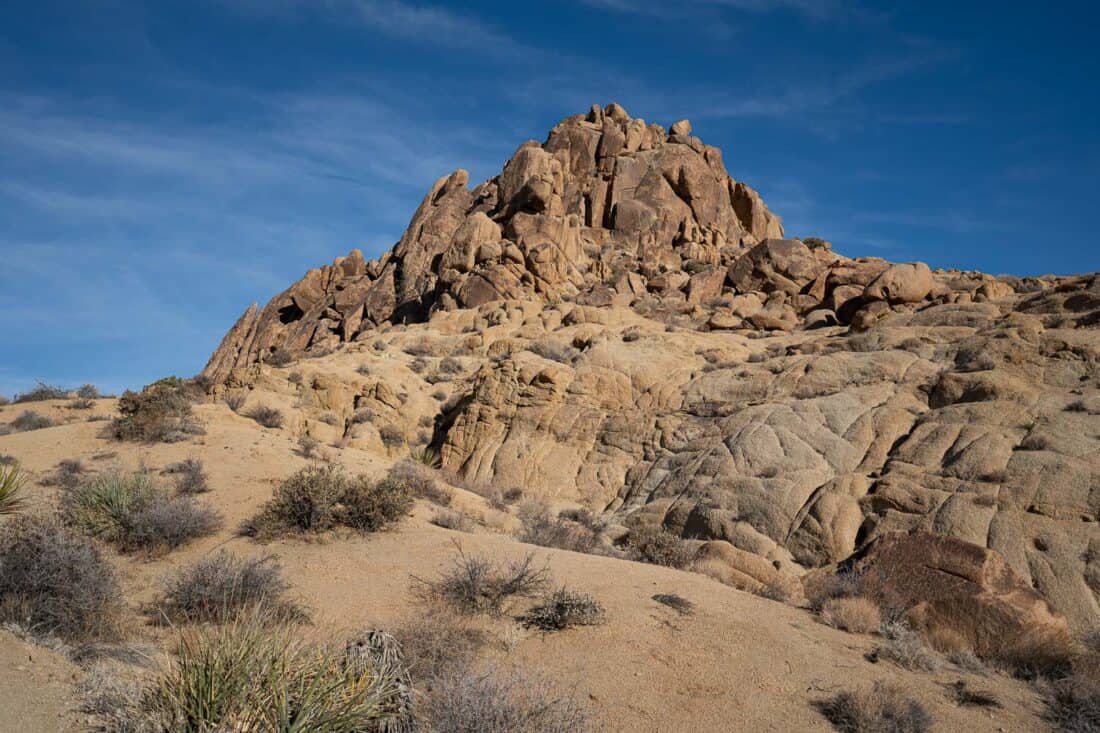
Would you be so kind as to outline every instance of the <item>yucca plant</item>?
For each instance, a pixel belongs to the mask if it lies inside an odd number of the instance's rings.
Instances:
[[[22,496],[22,491],[28,480],[27,474],[21,468],[18,462],[7,465],[0,465],[0,516],[14,514],[25,507],[25,502]]]
[[[168,733],[205,733],[215,731],[290,733],[353,733],[369,730],[401,730],[407,694],[400,671],[350,654],[343,646],[307,641],[294,632],[293,628],[259,612],[224,626],[193,628],[182,631],[176,662],[145,690],[132,714],[149,728]]]
[[[441,457],[438,451],[428,446],[413,448],[410,454],[410,458],[414,461],[430,468],[437,469],[441,468]]]
[[[65,493],[61,500],[62,513],[67,523],[84,533],[111,542],[119,541],[126,532],[131,519],[135,513],[147,505],[155,492],[155,488],[150,478],[144,473],[108,472],[91,478]]]

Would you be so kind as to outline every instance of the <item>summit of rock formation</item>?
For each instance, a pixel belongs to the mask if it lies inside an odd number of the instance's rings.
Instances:
[[[1011,278],[838,254],[822,238],[791,238],[754,189],[728,175],[719,150],[694,137],[686,119],[665,130],[612,104],[561,120],[542,143],[524,142],[496,176],[471,189],[465,170],[443,177],[429,190],[394,249],[368,263],[357,250],[309,273],[262,308],[252,305],[230,330],[204,371],[215,383],[237,389],[275,388],[293,396],[302,410],[293,429],[394,455],[418,439],[439,451],[444,469],[466,480],[587,507],[618,528],[659,526],[695,544],[698,563],[728,583],[751,589],[812,579],[875,547],[884,567],[898,564],[902,546],[936,548],[914,588],[890,593],[924,612],[926,623],[950,617],[941,590],[920,595],[945,568],[965,567],[970,609],[986,604],[1014,623],[1033,618],[1082,630],[1100,622],[1100,276]],[[274,356],[295,360],[306,378],[289,382]],[[364,359],[382,366],[386,377],[350,365]],[[444,380],[450,393],[433,399]]]

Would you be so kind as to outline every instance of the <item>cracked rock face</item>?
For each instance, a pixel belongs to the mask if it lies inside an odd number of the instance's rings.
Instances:
[[[279,348],[296,357],[360,348],[384,338],[389,345],[433,340],[472,366],[434,417],[431,443],[440,450],[444,467],[474,481],[522,487],[528,496],[585,504],[619,523],[657,523],[688,539],[703,540],[708,562],[725,564],[748,585],[834,566],[893,533],[929,533],[959,542],[934,545],[941,558],[974,546],[998,553],[1022,588],[1039,593],[1079,631],[1100,620],[1100,276],[1019,279],[838,255],[823,239],[786,239],[782,225],[751,187],[728,176],[719,151],[694,138],[686,120],[666,131],[611,105],[562,120],[543,143],[524,142],[497,176],[470,190],[463,170],[439,180],[421,203],[400,243],[379,259],[367,263],[357,251],[307,275],[261,309],[250,307],[228,334],[205,370],[216,382],[242,381]],[[387,386],[368,377],[325,394],[347,397],[346,413]],[[933,596],[926,617],[945,613]],[[393,421],[422,419],[393,410]]]

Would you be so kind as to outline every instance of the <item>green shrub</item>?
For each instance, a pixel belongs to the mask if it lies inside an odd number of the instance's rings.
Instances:
[[[119,416],[112,421],[110,431],[116,439],[123,440],[151,442],[177,442],[202,433],[202,429],[193,416],[192,405],[198,396],[194,387],[173,376],[150,384],[138,392],[126,390],[118,401]]]
[[[220,518],[213,508],[193,501],[189,496],[172,496],[155,486],[146,474],[140,472],[132,473],[110,472],[95,476],[64,493],[61,502],[62,515],[67,523],[82,532],[114,544],[122,551],[146,551],[151,552],[171,550],[195,538],[211,534],[220,527]]]
[[[90,540],[72,532],[54,519],[30,515],[16,517],[0,526],[0,620],[20,624],[34,633],[58,636],[68,640],[115,637],[117,631],[120,591],[113,569]]]

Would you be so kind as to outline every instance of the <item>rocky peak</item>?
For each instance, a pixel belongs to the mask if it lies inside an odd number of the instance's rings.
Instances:
[[[468,173],[462,169],[438,180],[424,198],[398,244],[376,261],[365,262],[358,249],[322,268],[314,269],[259,311],[254,304],[237,322],[207,366],[206,373],[220,381],[235,367],[255,363],[281,347],[295,353],[333,347],[383,323],[422,321],[434,310],[473,307],[492,300],[541,298],[551,302],[588,297],[636,296],[651,291],[663,296],[675,292],[721,295],[723,277],[718,274],[740,254],[762,240],[783,236],[783,225],[748,184],[733,180],[725,170],[720,151],[691,135],[690,121],[677,121],[668,134],[660,125],[631,117],[622,106],[614,103],[560,121],[542,144],[532,140],[521,144],[499,174],[470,190]]]

